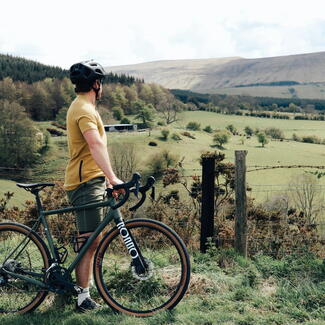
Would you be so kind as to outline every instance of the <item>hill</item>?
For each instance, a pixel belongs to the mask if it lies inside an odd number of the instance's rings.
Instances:
[[[318,85],[325,82],[325,52],[284,56],[252,59],[248,59],[236,57],[216,59],[159,61],[132,65],[109,67],[106,69],[117,73],[127,73],[139,78],[144,78],[146,82],[155,82],[171,89],[186,89],[194,91],[209,93],[232,93],[232,91],[223,89],[236,88],[235,94],[241,94],[257,96],[285,97],[324,98],[324,89]],[[296,87],[300,87],[299,91],[293,92],[287,89]],[[262,91],[255,91],[259,86],[263,86]],[[276,86],[278,89],[274,92],[269,90]]]
[[[0,80],[9,77],[16,81],[22,81],[30,83],[42,80],[48,77],[62,79],[68,76],[68,72],[58,67],[48,66],[35,61],[29,60],[21,57],[17,57],[9,55],[0,54]]]
[[[20,57],[9,55],[0,54],[0,81],[7,77],[11,78],[14,81],[19,81],[26,82],[30,84],[34,82],[40,81],[46,78],[51,78],[62,79],[69,76],[68,70],[61,69],[60,67],[56,67],[47,65],[31,60]],[[123,74],[120,75],[110,72],[105,79],[105,83],[120,83],[124,85],[131,85],[136,82],[139,83],[143,83],[143,81]]]

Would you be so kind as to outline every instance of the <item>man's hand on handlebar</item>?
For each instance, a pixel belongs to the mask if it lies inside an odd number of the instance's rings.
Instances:
[[[124,182],[118,178],[116,177],[115,177],[111,179],[110,180],[106,178],[106,184],[107,188],[111,188],[112,189],[114,185],[124,184]],[[119,190],[114,190],[112,193],[112,195],[116,200],[120,194],[125,195],[125,190],[123,189],[117,189]]]
[[[154,198],[154,189],[153,184],[154,186],[155,181],[154,177],[150,176],[147,180],[146,184],[142,186],[140,182],[141,177],[139,173],[134,173],[131,180],[127,182],[123,183],[122,181],[117,178],[115,178],[107,189],[108,194],[120,200],[113,206],[111,206],[112,209],[116,209],[120,207],[128,200],[130,193],[133,193],[139,200],[137,204],[130,208],[128,210],[133,211],[140,207],[144,202],[146,198],[146,193],[151,187],[152,191],[151,197]],[[122,198],[118,198],[119,194],[123,194]],[[140,199],[138,198],[139,193],[141,195]]]

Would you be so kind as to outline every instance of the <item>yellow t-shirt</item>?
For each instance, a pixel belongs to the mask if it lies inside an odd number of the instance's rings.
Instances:
[[[99,176],[105,176],[102,170],[97,165],[92,156],[87,143],[83,135],[84,132],[90,129],[97,129],[106,144],[107,143],[105,129],[102,121],[98,113],[95,108],[95,106],[87,101],[85,96],[78,94],[75,100],[71,104],[67,113],[67,134],[69,154],[70,159],[66,168],[64,189],[68,190],[72,190],[76,188],[81,184]]]

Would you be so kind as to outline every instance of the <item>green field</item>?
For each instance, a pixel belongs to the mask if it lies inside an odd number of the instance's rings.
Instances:
[[[234,162],[234,150],[248,150],[247,161],[248,170],[247,179],[250,186],[272,185],[287,186],[292,178],[310,169],[306,168],[292,169],[274,169],[258,171],[249,171],[255,169],[255,166],[274,166],[309,165],[314,166],[325,165],[325,145],[320,145],[289,141],[270,141],[263,149],[254,136],[250,139],[244,139],[239,135],[232,138],[222,151],[226,156],[227,161]],[[219,150],[213,146],[213,135],[200,131],[190,131],[197,139],[192,139],[182,136],[182,140],[178,142],[170,139],[166,142],[159,140],[161,130],[155,130],[149,138],[148,132],[131,134],[108,134],[109,143],[115,143],[128,142],[135,143],[141,155],[142,165],[145,165],[153,154],[166,149],[184,159],[183,166],[186,170],[186,174],[201,175],[199,159],[202,152]],[[236,127],[239,133],[243,133],[245,126],[262,129],[273,127],[283,130],[286,138],[291,138],[294,132],[299,136],[308,135],[314,135],[325,139],[325,121],[279,120],[251,117],[219,114],[207,112],[195,111],[197,112],[185,112],[180,121],[169,127],[170,134],[184,132],[188,122],[193,121],[199,122],[202,128],[210,124],[213,129],[224,129],[227,125],[232,124]],[[147,146],[150,141],[157,141],[158,147]],[[265,198],[265,193],[260,195]]]
[[[212,93],[232,95],[247,95],[257,97],[265,97],[288,98],[325,99],[325,85],[322,83],[318,84],[295,85],[289,86],[261,86],[241,87],[210,89],[201,91],[207,93]]]
[[[306,135],[315,135],[325,140],[325,121],[282,120],[220,114],[209,112],[196,111],[194,112],[184,112],[180,117],[179,121],[167,127],[160,127],[153,130],[150,137],[148,131],[132,133],[107,133],[109,148],[113,144],[132,143],[136,145],[137,152],[140,163],[138,170],[145,171],[152,156],[165,149],[183,159],[183,165],[186,175],[201,175],[199,160],[201,154],[207,151],[213,152],[219,150],[213,146],[213,135],[200,131],[190,131],[197,139],[191,139],[181,135],[182,140],[178,141],[173,140],[169,137],[168,141],[161,141],[161,130],[165,128],[170,129],[170,135],[184,132],[188,122],[193,121],[199,122],[202,128],[209,125],[214,129],[224,129],[227,125],[233,124],[241,134],[246,126],[262,129],[269,127],[275,127],[283,130],[286,138],[291,138],[294,132],[299,136]],[[254,166],[272,166],[309,165],[316,166],[325,165],[325,145],[311,144],[289,141],[270,141],[263,149],[254,136],[250,139],[245,139],[239,135],[232,138],[222,151],[226,156],[227,161],[234,162],[234,150],[247,150],[247,164],[248,168],[247,179],[248,183],[253,189],[265,186],[264,190],[270,189],[266,185],[277,185],[284,188],[289,184],[292,178],[305,172],[308,168],[292,169],[275,169],[256,171]],[[44,181],[63,180],[65,167],[67,159],[66,137],[52,138],[52,149],[44,158],[44,164],[38,166],[33,172],[33,180]],[[27,193],[19,191],[10,183],[10,189],[18,194],[11,201],[17,204],[21,204],[21,197],[25,194],[27,199]],[[263,192],[253,194],[263,199],[269,194]],[[2,192],[6,191],[7,185],[3,180],[0,187]],[[148,145],[150,141],[155,141],[158,145],[154,147]],[[321,184],[325,184],[322,177]]]

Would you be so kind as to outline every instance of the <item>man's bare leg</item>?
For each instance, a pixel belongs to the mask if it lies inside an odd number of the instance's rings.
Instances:
[[[93,261],[95,253],[101,239],[100,234],[94,241],[85,253],[83,257],[77,265],[75,270],[76,274],[77,285],[83,288],[83,292],[78,295],[78,305],[80,305],[86,297],[90,297],[89,292],[89,288],[90,282],[92,278],[93,272]],[[86,233],[79,236],[81,237],[89,237],[93,233]]]

